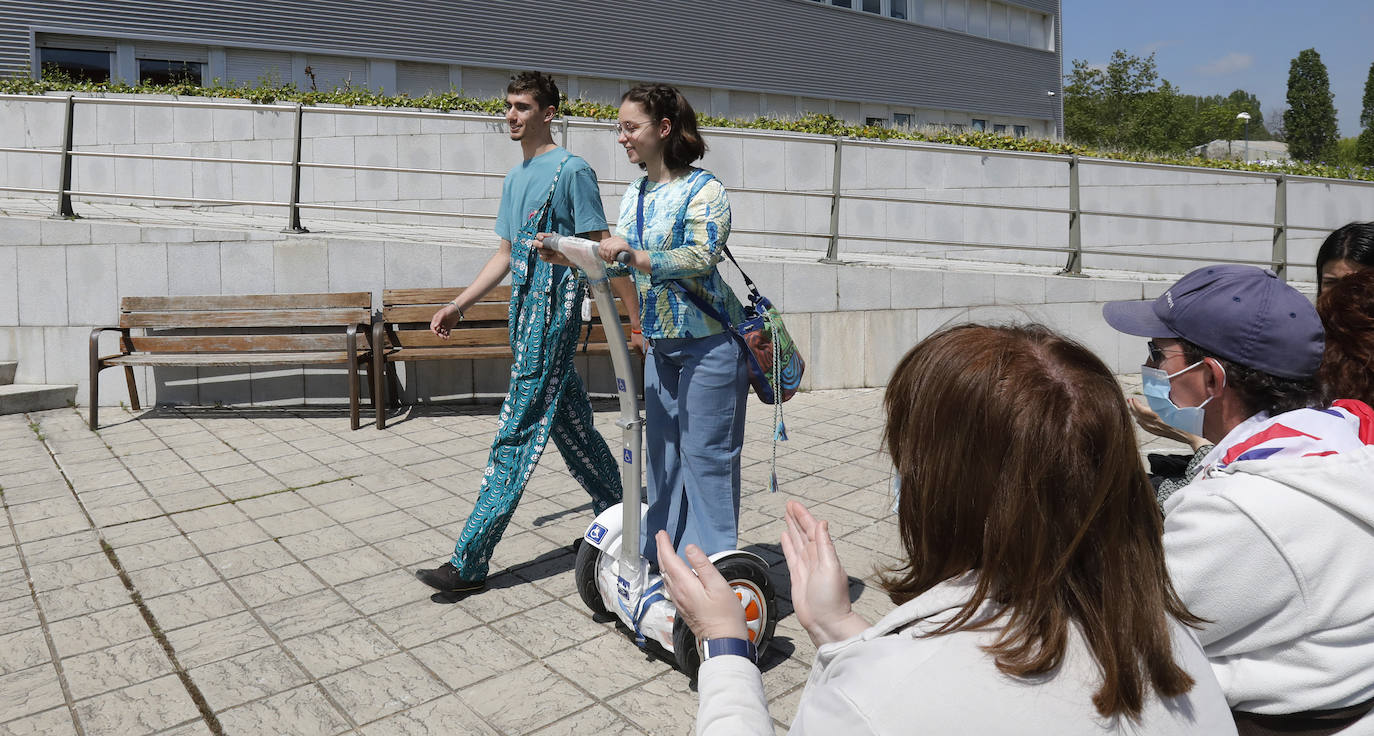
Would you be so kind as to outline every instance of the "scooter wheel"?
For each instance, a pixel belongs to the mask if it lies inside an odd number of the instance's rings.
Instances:
[[[737,555],[721,558],[715,566],[734,591],[745,609],[748,637],[755,645],[759,660],[763,658],[774,634],[776,626],[776,598],[774,588],[767,574],[767,567],[751,556]],[[696,678],[702,655],[700,643],[682,616],[675,618],[673,631],[674,653],[679,669],[692,679]]]
[[[578,594],[583,602],[595,615],[603,617],[610,615],[604,604],[596,582],[601,550],[584,540],[578,549],[575,565],[575,581]]]

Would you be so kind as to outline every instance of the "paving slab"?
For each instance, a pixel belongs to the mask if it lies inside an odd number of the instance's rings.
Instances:
[[[412,409],[382,430],[348,430],[346,414],[331,409],[285,408],[275,411],[160,407],[140,413],[107,408],[103,428],[92,433],[74,408],[0,416],[0,501],[0,732],[67,734],[572,734],[691,734],[697,702],[691,683],[666,660],[635,647],[627,630],[592,617],[575,594],[571,543],[591,517],[590,505],[555,451],[545,454],[493,559],[488,591],[445,603],[412,577],[414,569],[444,562],[481,481],[486,441],[496,422],[497,403],[468,403]],[[768,494],[771,407],[751,403],[745,455],[740,544],[769,560],[782,614],[773,648],[762,664],[776,728],[786,731],[815,650],[790,611],[786,573],[778,547],[779,516],[787,498],[802,498],[828,519],[855,584],[856,608],[875,616],[891,606],[875,585],[875,571],[893,562],[897,527],[890,513],[890,465],[881,451],[881,389],[803,392],[785,408],[790,440],[778,446],[779,494]],[[616,446],[615,406],[596,402],[596,427]],[[1142,451],[1179,446],[1141,436]]]

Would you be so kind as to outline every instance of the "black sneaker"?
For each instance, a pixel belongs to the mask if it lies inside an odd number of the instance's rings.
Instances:
[[[480,590],[485,587],[485,580],[471,581],[463,579],[454,565],[450,562],[446,562],[438,568],[430,570],[418,570],[414,573],[420,581],[438,590],[446,592],[471,592]]]

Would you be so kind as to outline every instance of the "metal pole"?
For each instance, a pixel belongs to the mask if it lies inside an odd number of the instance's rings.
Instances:
[[[65,121],[64,128],[64,139],[60,164],[59,186],[57,192],[59,200],[58,207],[58,212],[52,219],[80,219],[74,211],[70,194],[72,174],[72,155],[74,132],[74,117],[75,97],[70,95],[66,99]]]
[[[300,185],[302,149],[303,111],[303,104],[298,102],[295,113],[295,130],[293,155],[290,175],[291,179],[291,189],[289,205],[289,218],[288,225],[280,232],[293,233],[308,233],[309,231],[301,225],[299,204],[300,200]]]
[[[829,240],[826,256],[820,261],[824,263],[839,263],[838,250],[841,195],[842,161],[843,137],[837,137],[834,144],[833,167]]]
[[[1069,247],[1070,251],[1066,265],[1061,273],[1067,275],[1082,275],[1081,205],[1080,207],[1079,157],[1075,154],[1069,160],[1069,207],[1071,211],[1069,215]]]
[[[1275,225],[1273,237],[1271,256],[1274,271],[1281,279],[1286,281],[1287,255],[1287,234],[1286,175],[1279,174],[1277,178],[1277,184],[1275,196],[1274,221]]]

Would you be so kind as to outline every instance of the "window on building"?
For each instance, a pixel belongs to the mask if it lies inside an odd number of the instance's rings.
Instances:
[[[983,119],[973,119],[971,122],[971,126],[974,131],[979,131],[981,132],[986,131],[987,125],[987,121]]]
[[[890,17],[901,19],[907,19],[909,15],[908,0],[889,0],[888,13]]]
[[[945,5],[945,27],[952,30],[963,31],[967,31],[967,12],[968,0],[946,0]]]
[[[944,0],[913,0],[913,6],[910,19],[915,22],[937,27],[943,26],[944,12]]]
[[[894,126],[908,128],[912,127],[913,123],[913,118],[912,114],[906,113],[893,113],[893,122]]]
[[[831,0],[831,4],[838,7],[851,8],[852,6],[852,0]]]
[[[888,125],[888,121],[886,118],[878,117],[865,117],[865,126],[879,126],[879,127]]]
[[[877,14],[882,14],[882,0],[862,0],[861,9],[866,12]]]
[[[1007,131],[1007,125],[1003,124],[995,124],[993,128],[993,132],[998,135],[1006,135]]]
[[[107,51],[99,51],[58,48],[39,48],[40,70],[42,74],[58,73],[67,75],[78,80],[93,82],[108,82],[111,77],[111,53]]]
[[[1020,137],[1024,137],[1028,135],[1028,126],[1024,125],[1014,125],[1014,135],[1019,138]]]
[[[996,40],[1009,41],[1008,7],[1004,4],[997,2],[989,2],[989,26],[988,37]]]
[[[971,34],[986,37],[988,34],[988,4],[987,0],[970,0],[968,11],[968,32]]]
[[[141,84],[154,85],[188,84],[199,86],[203,84],[204,63],[200,62],[171,60],[145,59],[139,58],[138,62],[139,70],[139,80]]]

